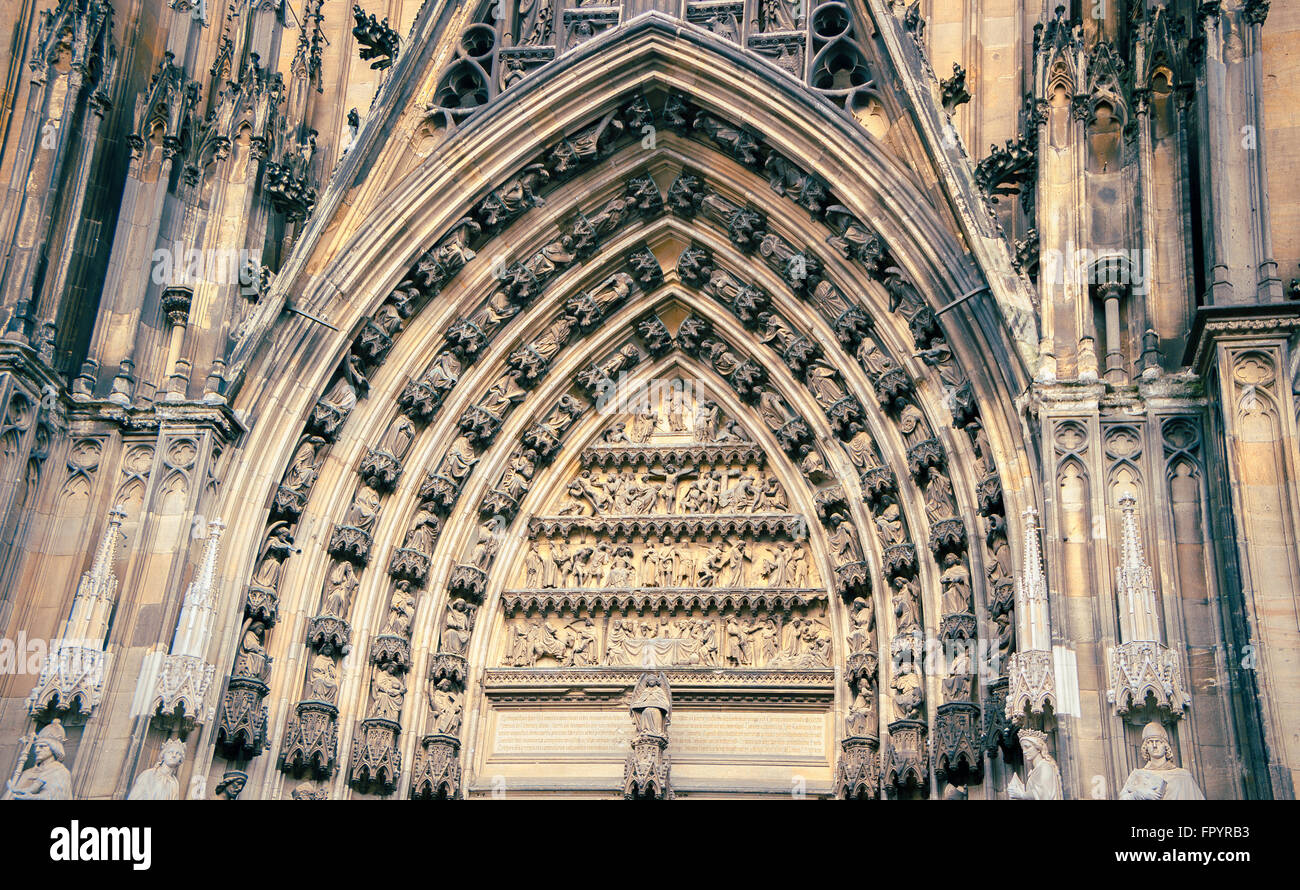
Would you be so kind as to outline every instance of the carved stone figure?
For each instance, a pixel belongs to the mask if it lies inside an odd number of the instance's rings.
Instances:
[[[969,571],[965,566],[960,555],[955,553],[948,553],[944,559],[944,568],[940,578],[943,594],[943,614],[964,613],[970,612],[972,603]]]
[[[633,693],[629,707],[638,733],[664,736],[671,719],[672,706],[671,694],[666,677],[663,673],[653,673],[647,672],[641,676]]]
[[[127,796],[127,800],[180,800],[180,788],[177,773],[185,757],[185,745],[178,739],[169,739],[163,743],[158,762],[152,767],[141,773],[135,780]]]
[[[1167,731],[1161,722],[1151,721],[1144,727],[1141,738],[1141,750],[1145,763],[1131,772],[1120,794],[1120,800],[1204,800],[1204,795],[1196,781],[1189,771],[1178,766],[1174,760]]]
[[[217,799],[226,800],[237,800],[247,783],[248,774],[239,770],[226,771],[214,790]]]
[[[371,717],[394,721],[399,720],[406,690],[406,685],[401,675],[399,666],[393,662],[376,668],[371,683],[371,692],[372,702]]]
[[[463,709],[459,696],[449,679],[444,678],[431,686],[429,692],[429,703],[433,718],[433,731],[440,734],[457,735],[461,728]]]
[[[446,610],[445,623],[442,638],[441,651],[454,655],[464,656],[467,651],[471,629],[470,605],[462,600],[454,600]]]
[[[947,673],[941,684],[945,701],[970,701],[972,682],[972,664],[968,646],[957,644],[956,650],[948,660]]]
[[[441,474],[460,482],[467,476],[477,462],[478,458],[468,437],[461,434],[449,447],[441,466]]]
[[[343,560],[335,560],[327,577],[323,607],[323,613],[336,618],[347,619],[353,594],[359,583],[355,570],[351,563]]]
[[[323,651],[313,654],[308,689],[308,695],[311,700],[325,702],[331,704],[335,704],[338,688],[338,669],[335,661],[331,654]]]
[[[922,687],[922,680],[919,669],[912,660],[904,660],[897,666],[891,685],[894,695],[894,703],[897,720],[921,720],[924,694]]]
[[[261,680],[265,674],[268,661],[264,644],[265,626],[262,622],[246,619],[232,674],[236,676]]]
[[[853,628],[848,637],[849,652],[855,655],[873,652],[875,648],[875,641],[876,625],[874,608],[870,602],[864,598],[856,597],[850,605],[850,616]]]
[[[828,542],[834,563],[837,568],[853,562],[862,561],[858,543],[851,524],[843,514],[836,514],[837,519],[832,519],[835,524],[834,529],[828,536]]]
[[[409,636],[411,622],[414,615],[414,596],[407,590],[399,589],[394,591],[390,601],[390,607],[388,620],[382,629],[383,634],[405,637]]]
[[[1048,752],[1048,743],[1046,734],[1040,731],[1026,728],[1020,730],[1018,734],[1025,761],[1026,779],[1022,781],[1019,776],[1013,776],[1008,784],[1007,791],[1010,799],[1027,800],[1060,800],[1063,796],[1059,767]]]
[[[69,770],[64,766],[66,734],[59,719],[54,719],[37,733],[31,745],[34,763],[8,782],[5,799],[26,800],[71,800],[71,778]]]

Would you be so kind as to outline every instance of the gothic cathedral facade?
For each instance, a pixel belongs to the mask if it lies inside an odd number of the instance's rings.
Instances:
[[[1300,211],[1300,4],[1243,0],[365,0],[21,0],[3,5],[0,162],[0,726],[7,798],[632,798],[1293,799],[1300,768]]]

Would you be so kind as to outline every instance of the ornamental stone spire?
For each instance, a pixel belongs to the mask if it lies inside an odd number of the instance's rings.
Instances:
[[[65,713],[73,711],[87,718],[100,701],[108,662],[105,646],[110,617],[116,600],[117,580],[114,571],[125,511],[118,505],[109,511],[107,523],[90,569],[82,574],[62,634],[53,640],[37,682],[28,699],[29,711],[34,714],[45,711]]]
[[[1054,710],[1056,706],[1055,680],[1048,609],[1048,590],[1041,551],[1037,513],[1031,506],[1022,513],[1024,528],[1024,559],[1020,575],[1016,580],[1015,595],[1020,649],[1009,658],[1006,717],[1019,727],[1025,725],[1028,716],[1040,717],[1049,709]]]
[[[1120,564],[1116,571],[1116,588],[1120,630],[1120,644],[1110,650],[1108,661],[1108,700],[1114,707],[1117,714],[1141,720],[1153,714],[1165,723],[1178,719],[1190,705],[1190,697],[1184,692],[1180,658],[1176,651],[1162,644],[1156,592],[1152,570],[1145,557],[1138,526],[1136,498],[1127,492],[1117,501],[1122,515]]]
[[[219,539],[225,526],[219,518],[207,523],[207,539],[202,557],[194,577],[186,591],[176,633],[170,651],[164,658],[159,672],[150,710],[168,720],[173,720],[187,730],[204,721],[208,714],[207,695],[216,667],[204,659],[215,621],[218,592],[216,578]]]

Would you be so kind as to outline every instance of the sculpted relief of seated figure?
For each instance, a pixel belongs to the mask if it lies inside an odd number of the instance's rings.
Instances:
[[[625,589],[642,588],[812,588],[817,582],[805,544],[786,542],[755,544],[735,538],[716,542],[674,542],[666,537],[626,543],[554,540],[531,543],[523,558],[522,586],[526,589],[591,587]]]
[[[501,661],[506,667],[626,667],[643,665],[721,667],[749,669],[822,669],[830,666],[832,644],[829,626],[824,617],[798,614],[770,617],[763,615],[668,615],[662,616],[579,618],[517,616],[506,620]]]
[[[783,486],[774,475],[749,467],[684,469],[669,465],[615,472],[583,470],[567,484],[563,503],[555,513],[560,516],[606,516],[770,513],[788,512],[789,505]]]

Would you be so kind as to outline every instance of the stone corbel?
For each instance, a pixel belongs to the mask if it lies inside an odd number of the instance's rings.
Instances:
[[[433,734],[423,737],[420,750],[416,753],[410,797],[414,799],[461,799],[461,770],[459,761],[460,741],[455,735]]]
[[[74,645],[56,640],[57,648],[44,659],[37,682],[27,699],[28,711],[33,714],[44,713],[68,715],[74,712],[82,717],[89,717],[102,698],[103,687],[112,656],[99,648]]]
[[[1054,713],[1057,703],[1055,685],[1053,654],[1050,650],[1026,650],[1012,655],[1008,662],[1008,683],[1005,714],[1007,719],[1018,728],[1024,726],[1028,714],[1038,718],[1050,711]]]
[[[197,656],[173,654],[164,656],[157,678],[150,710],[163,720],[175,722],[187,731],[206,721],[210,710],[206,702],[216,667]]]
[[[1168,647],[1152,641],[1134,641],[1111,648],[1108,653],[1108,682],[1107,699],[1121,718],[1135,711],[1141,711],[1150,700],[1166,722],[1180,718],[1190,706],[1191,700],[1184,690],[1181,666],[1176,652]]]

